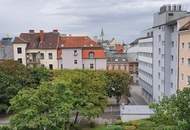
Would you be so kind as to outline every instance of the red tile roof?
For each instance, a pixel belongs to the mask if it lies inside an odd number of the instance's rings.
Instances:
[[[15,37],[15,38],[13,43],[29,43],[23,39],[19,37]]]
[[[96,48],[98,49],[88,48],[84,48],[82,51],[82,58],[85,59],[89,59],[89,53],[92,53],[90,52],[94,53],[94,58],[97,59],[105,59],[106,56],[105,55],[104,49],[98,48],[100,49]]]
[[[91,47],[100,47],[97,43],[88,37],[86,36],[65,36],[67,37],[62,37],[60,38],[60,42],[59,47],[64,48],[76,48]]]

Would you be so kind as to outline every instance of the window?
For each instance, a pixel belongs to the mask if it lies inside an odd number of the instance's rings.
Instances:
[[[77,50],[74,50],[74,56],[77,56],[78,55]]]
[[[159,54],[161,54],[161,48],[159,48]]]
[[[188,58],[188,65],[190,65],[190,58]]]
[[[115,59],[115,61],[118,61],[118,59]]]
[[[44,59],[44,53],[40,53],[40,58],[43,59]]]
[[[172,54],[171,56],[171,61],[175,60],[174,59],[174,56]]]
[[[173,82],[171,82],[171,88],[173,88]]]
[[[53,54],[52,53],[48,53],[49,59],[53,59]]]
[[[161,39],[161,35],[158,36],[158,40],[160,43]]]
[[[63,64],[61,64],[61,69],[63,69]]]
[[[158,73],[158,77],[160,80],[160,73]]]
[[[49,64],[49,69],[52,70],[53,69],[53,65],[51,64]]]
[[[158,85],[158,89],[160,92],[160,85]]]
[[[188,48],[190,48],[190,43],[188,43]]]
[[[175,31],[175,27],[173,25],[171,28],[171,32],[174,32]]]
[[[83,67],[83,70],[85,68],[84,63],[82,67]]]
[[[18,58],[18,62],[22,64],[22,58]]]
[[[184,58],[182,58],[182,64],[184,64]]]
[[[20,54],[22,53],[22,48],[18,47],[20,48],[17,48],[17,53]]]
[[[160,67],[160,61],[159,59],[158,64]]]
[[[182,48],[184,48],[184,43],[182,43]]]
[[[168,16],[173,16],[175,14],[171,13],[168,13]]]
[[[93,69],[94,68],[94,64],[90,64],[90,69]]]
[[[171,74],[173,74],[173,69],[171,69]]]
[[[187,76],[188,85],[190,85],[190,76]]]
[[[94,52],[89,52],[89,59],[93,59],[94,57]]]
[[[174,47],[174,41],[172,41],[172,47]]]
[[[74,60],[74,64],[77,64],[79,62],[76,60]]]

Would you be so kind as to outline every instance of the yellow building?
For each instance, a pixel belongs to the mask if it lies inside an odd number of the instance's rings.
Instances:
[[[178,64],[179,68],[178,79],[179,79],[178,86],[179,88],[177,89],[181,90],[186,87],[189,86],[190,82],[190,16],[179,20],[178,22],[179,38],[178,36],[179,44],[179,55]]]

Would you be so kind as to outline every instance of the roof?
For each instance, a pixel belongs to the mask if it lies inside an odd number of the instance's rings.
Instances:
[[[38,33],[21,33],[20,36],[15,38],[14,43],[14,44],[21,43],[27,43],[27,49],[56,49],[58,45],[59,41],[59,33],[52,32],[44,33],[46,32],[42,32]]]
[[[23,39],[19,37],[15,37],[14,42],[13,40],[13,44],[20,43],[29,43]]]
[[[105,59],[106,58],[105,53],[103,48],[101,49],[102,48],[97,49],[89,48],[85,48],[84,50],[83,48],[82,54],[82,58],[85,59],[89,59],[90,58],[89,55],[91,53],[95,54],[94,55],[93,59]]]
[[[183,26],[180,28],[180,31],[186,30],[190,30],[190,21],[188,22]]]
[[[87,36],[67,36],[65,37],[61,37],[60,40],[59,47],[62,48],[81,48],[88,47],[86,48],[90,47],[94,47],[92,48],[97,47],[102,47],[99,45],[94,41]]]

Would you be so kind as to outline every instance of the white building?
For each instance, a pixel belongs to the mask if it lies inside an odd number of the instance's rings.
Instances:
[[[153,48],[153,38],[152,36],[148,36],[146,37],[140,38],[138,41],[139,46],[138,59],[138,69],[139,85],[140,85],[142,89],[143,95],[144,96],[147,103],[149,103],[153,101]]]
[[[181,5],[166,5],[168,6],[163,6],[160,8],[160,12],[154,14],[153,37],[153,100],[157,102],[161,100],[164,96],[169,96],[176,93],[177,89],[177,84],[178,78],[177,80],[178,64],[178,38],[177,25],[177,21],[178,19],[186,16],[189,15],[188,12],[182,10]]]
[[[45,33],[42,29],[39,33],[35,33],[34,30],[30,30],[29,33],[21,33],[19,37],[16,37],[13,43],[14,60],[16,60],[30,67],[40,66],[45,67],[51,69],[91,69],[95,70],[97,69],[106,70],[106,60],[105,56],[104,49],[100,47],[97,43],[86,36],[79,36],[81,37],[73,36],[68,36],[62,35],[57,31],[59,30],[53,30],[53,32],[51,32]]]

